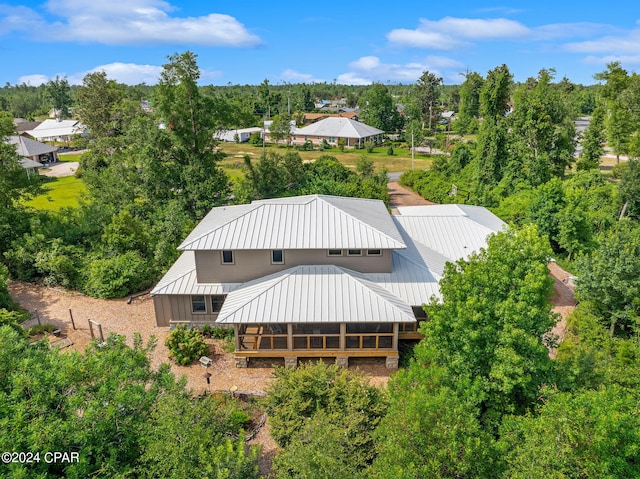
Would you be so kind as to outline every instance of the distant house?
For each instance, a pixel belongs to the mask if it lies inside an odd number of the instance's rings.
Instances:
[[[226,142],[236,142],[236,135],[239,142],[247,142],[253,133],[261,133],[264,129],[257,127],[250,127],[252,128],[236,129],[220,130],[213,136],[218,140]]]
[[[292,144],[303,145],[306,141],[310,141],[316,145],[320,145],[324,140],[330,144],[337,145],[340,139],[343,139],[346,147],[363,147],[365,142],[370,141],[377,143],[382,142],[384,131],[378,129],[349,118],[335,117],[328,117],[309,125],[295,130],[295,134],[293,135]]]
[[[53,163],[57,161],[57,153],[58,148],[47,144],[32,140],[23,136],[16,135],[8,137],[8,143],[16,146],[17,153],[22,157],[38,163],[39,164]]]
[[[418,323],[426,318],[422,305],[440,294],[438,283],[442,276],[446,262],[465,258],[486,245],[487,236],[502,229],[505,224],[485,208],[462,205],[444,205],[398,208],[400,214],[392,217],[382,201],[319,195],[255,201],[251,204],[213,208],[178,247],[183,253],[152,291],[157,325],[167,327],[179,324],[228,326],[234,328],[236,366],[245,368],[251,358],[284,358],[286,366],[294,366],[301,357],[335,358],[339,365],[346,366],[351,357],[384,357],[388,368],[398,367],[399,341],[420,338]]]
[[[330,117],[339,117],[351,119],[358,120],[358,113],[354,111],[347,111],[349,112],[329,113],[304,113],[305,124],[313,123],[324,119]]]
[[[48,119],[39,124],[38,126],[31,130],[26,131],[25,133],[37,140],[54,141],[61,141],[66,142],[70,141],[73,136],[83,134],[86,128],[77,120],[62,120]]]
[[[31,130],[37,127],[42,121],[28,121],[24,119],[20,118],[14,118],[13,122],[16,128],[17,134],[21,134],[26,131]]]

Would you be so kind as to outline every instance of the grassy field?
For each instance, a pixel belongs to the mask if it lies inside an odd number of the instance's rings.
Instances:
[[[354,170],[359,159],[364,156],[373,161],[376,169],[384,167],[390,172],[405,171],[411,169],[411,152],[407,150],[396,148],[393,156],[388,156],[386,147],[380,147],[369,153],[364,150],[346,150],[342,152],[338,149],[327,149],[323,151],[298,151],[304,161],[312,161],[323,155],[331,155],[348,167]],[[244,143],[221,143],[220,147],[228,156],[220,165],[231,175],[241,175],[245,155],[248,154],[252,160],[258,160],[262,154],[262,147],[258,147]],[[426,155],[415,153],[415,168],[420,169],[428,168],[431,164],[432,158]],[[266,152],[276,152],[284,155],[288,150],[282,146],[267,145]]]
[[[69,177],[53,178],[43,186],[45,192],[32,200],[24,203],[27,205],[35,208],[41,210],[57,211],[64,207],[77,207],[81,196],[86,192],[86,188],[82,180],[73,176],[67,176]]]

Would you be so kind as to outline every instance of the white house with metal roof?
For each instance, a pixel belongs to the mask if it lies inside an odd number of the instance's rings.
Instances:
[[[237,365],[243,368],[251,357],[284,357],[286,365],[295,365],[299,357],[335,357],[338,364],[345,365],[353,357],[385,357],[389,368],[397,367],[399,339],[418,339],[417,323],[425,317],[421,306],[439,294],[438,284],[447,261],[458,260],[485,246],[487,236],[500,230],[505,224],[484,208],[461,205],[446,205],[399,208],[400,215],[391,216],[383,202],[378,200],[313,195],[255,201],[251,204],[213,208],[178,247],[184,252],[152,291],[158,326],[218,324],[232,326],[235,332]]]
[[[73,136],[83,134],[86,128],[77,120],[66,120],[46,119],[34,129],[25,131],[24,132],[37,140],[54,141],[69,141]]]
[[[350,118],[336,117],[328,117],[316,122],[302,128],[297,128],[292,138],[292,144],[303,145],[307,140],[317,145],[322,144],[323,140],[333,145],[337,145],[339,140],[343,139],[346,147],[363,147],[366,141],[372,141],[377,144],[382,142],[384,131],[383,131]]]

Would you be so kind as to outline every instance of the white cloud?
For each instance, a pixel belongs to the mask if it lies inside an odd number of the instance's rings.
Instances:
[[[610,63],[615,62],[619,62],[623,65],[628,65],[633,66],[640,65],[640,55],[609,55],[600,57],[596,56],[588,56],[584,58],[583,62],[587,64],[594,65],[600,65],[605,66]]]
[[[429,70],[437,75],[441,75],[440,71],[443,69],[460,69],[464,67],[460,62],[446,57],[436,56],[428,56],[423,61],[400,64],[388,64],[382,63],[378,57],[372,56],[364,56],[350,63],[349,66],[352,71],[338,75],[337,82],[342,83],[360,85],[365,85],[376,81],[380,82],[393,81],[407,83],[413,83],[421,76],[424,71]]]
[[[281,73],[280,78],[286,82],[299,83],[322,83],[323,80],[316,78],[311,74],[305,73],[301,73],[291,69],[287,69]]]
[[[350,72],[341,74],[337,77],[336,81],[340,84],[355,85],[368,85],[372,83],[372,80],[366,78],[360,77],[355,73]]]
[[[182,17],[170,15],[175,9],[170,3],[160,0],[93,0],[89,2],[85,0],[50,0],[45,6],[46,10],[63,20],[46,22],[36,12],[25,7],[19,7],[12,12],[0,10],[0,33],[15,30],[27,32],[38,40],[98,43],[113,45],[152,44],[193,45],[246,47],[261,44],[261,39],[247,30],[245,26],[229,15],[213,13],[197,17]]]
[[[600,53],[623,54],[627,53],[632,55],[638,53],[638,45],[640,45],[640,29],[636,29],[631,31],[623,33],[620,35],[610,35],[594,40],[579,42],[566,43],[564,47],[567,51],[582,53]]]
[[[416,30],[406,29],[394,29],[387,34],[388,41],[396,44],[417,47],[450,50],[469,40],[485,40],[526,37],[531,33],[530,29],[518,22],[504,18],[488,19],[477,19],[446,17],[440,20],[434,21],[426,19],[420,19],[420,25]]]
[[[46,75],[36,74],[28,75],[19,77],[16,83],[18,85],[24,84],[34,86],[38,86],[47,82],[56,77],[50,78]]]
[[[23,76],[19,78],[17,84],[25,83],[36,86],[47,82],[53,79],[57,76],[64,78],[72,85],[78,85],[82,84],[83,78],[89,73],[104,71],[109,79],[115,80],[117,82],[132,85],[144,83],[151,85],[156,84],[159,80],[162,66],[137,64],[131,63],[114,62],[109,64],[101,65],[84,72],[78,72],[68,75],[61,73],[51,76],[40,74],[35,74]],[[202,83],[211,82],[221,76],[223,72],[217,71],[213,71],[201,70],[200,81]]]

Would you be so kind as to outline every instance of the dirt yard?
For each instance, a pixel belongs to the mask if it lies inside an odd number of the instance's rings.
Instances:
[[[435,204],[429,201],[412,191],[403,187],[398,182],[388,182],[389,204],[392,209],[401,206],[431,205]]]

